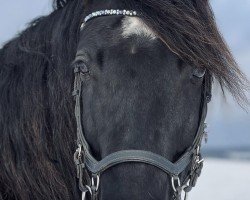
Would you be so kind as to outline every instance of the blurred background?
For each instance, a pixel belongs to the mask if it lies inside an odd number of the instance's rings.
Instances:
[[[199,180],[196,188],[191,192],[190,199],[193,200],[249,200],[250,166],[250,115],[244,110],[237,105],[229,95],[226,100],[222,96],[219,87],[215,83],[213,94],[213,100],[209,107],[209,111],[207,120],[208,124],[208,133],[209,137],[207,145],[203,145],[203,151],[206,158],[203,174]],[[219,28],[226,40],[242,69],[250,79],[250,10],[250,0],[211,0],[211,4],[213,8]],[[36,17],[50,13],[52,9],[51,4],[51,0],[10,0],[6,1],[0,0],[0,47],[7,41],[25,28],[27,23]]]

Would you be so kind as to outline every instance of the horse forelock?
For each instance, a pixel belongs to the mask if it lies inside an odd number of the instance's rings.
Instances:
[[[222,36],[218,30],[210,4],[208,0],[204,1],[194,0],[175,1],[169,0],[146,0],[144,1],[130,0],[128,1],[121,1],[125,6],[127,8],[139,10],[142,15],[140,17],[143,21],[142,28],[138,29],[133,29],[133,32],[137,31],[138,35],[146,31],[148,35],[150,29],[154,33],[149,35],[151,36],[156,35],[168,46],[171,51],[179,56],[184,61],[206,69],[216,78],[221,85],[221,87],[229,90],[229,91],[241,106],[245,106],[249,104],[246,94],[250,87],[249,81],[241,70],[230,51]],[[66,4],[76,0],[54,0],[59,4]],[[124,34],[125,36],[130,32],[125,29]],[[148,28],[145,30],[144,22]],[[86,4],[90,1],[85,0]],[[132,23],[130,23],[131,28]]]

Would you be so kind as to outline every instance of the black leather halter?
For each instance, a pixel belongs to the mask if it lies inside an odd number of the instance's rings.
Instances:
[[[185,192],[185,199],[187,198],[187,194],[196,184],[197,178],[200,176],[203,165],[203,160],[200,153],[200,148],[204,134],[205,124],[205,120],[207,113],[207,104],[211,99],[211,75],[208,73],[205,74],[203,82],[203,96],[201,106],[201,110],[199,126],[193,143],[191,147],[187,149],[185,153],[174,163],[163,157],[152,152],[139,150],[126,150],[115,152],[107,156],[100,161],[97,161],[92,154],[88,144],[83,133],[83,130],[81,122],[81,95],[82,85],[86,78],[87,69],[77,66],[74,70],[75,76],[73,96],[75,97],[75,114],[77,125],[77,141],[78,147],[74,155],[74,159],[77,169],[77,176],[79,180],[79,187],[82,192],[82,200],[84,200],[87,192],[91,193],[91,199],[96,200],[98,197],[98,193],[100,177],[104,172],[110,168],[122,163],[143,163],[151,165],[163,171],[167,174],[171,176],[172,187],[174,192],[173,200],[181,200],[181,196],[183,191]],[[188,170],[188,176],[183,180],[180,179],[181,173]]]

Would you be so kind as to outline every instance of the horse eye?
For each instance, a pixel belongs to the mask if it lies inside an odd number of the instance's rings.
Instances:
[[[80,59],[76,60],[75,60],[72,65],[75,70],[79,70],[81,72],[85,74],[89,72],[89,70],[85,61]]]
[[[196,68],[193,73],[193,76],[200,79],[203,78],[206,72],[206,69],[198,68]]]

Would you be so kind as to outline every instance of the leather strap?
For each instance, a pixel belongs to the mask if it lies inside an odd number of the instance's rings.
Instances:
[[[157,154],[148,151],[136,150],[122,150],[124,151],[119,151],[111,154],[106,157],[100,161],[99,162],[94,159],[89,152],[85,152],[86,154],[85,159],[85,164],[87,168],[91,173],[96,174],[101,174],[108,169],[114,166],[119,164],[128,162],[141,163],[152,165],[162,170],[166,173],[172,176],[177,176],[186,169],[186,168],[190,163],[192,159],[193,153],[194,152],[188,151],[177,161],[178,162],[173,163],[167,159]]]
[[[71,95],[75,97],[75,115],[77,126],[77,143],[82,145],[84,148],[85,149],[89,150],[89,146],[85,138],[83,133],[83,129],[81,119],[81,96],[82,84],[84,76],[85,73],[79,68],[81,67],[78,67],[74,69],[75,77],[74,85],[74,89]]]

